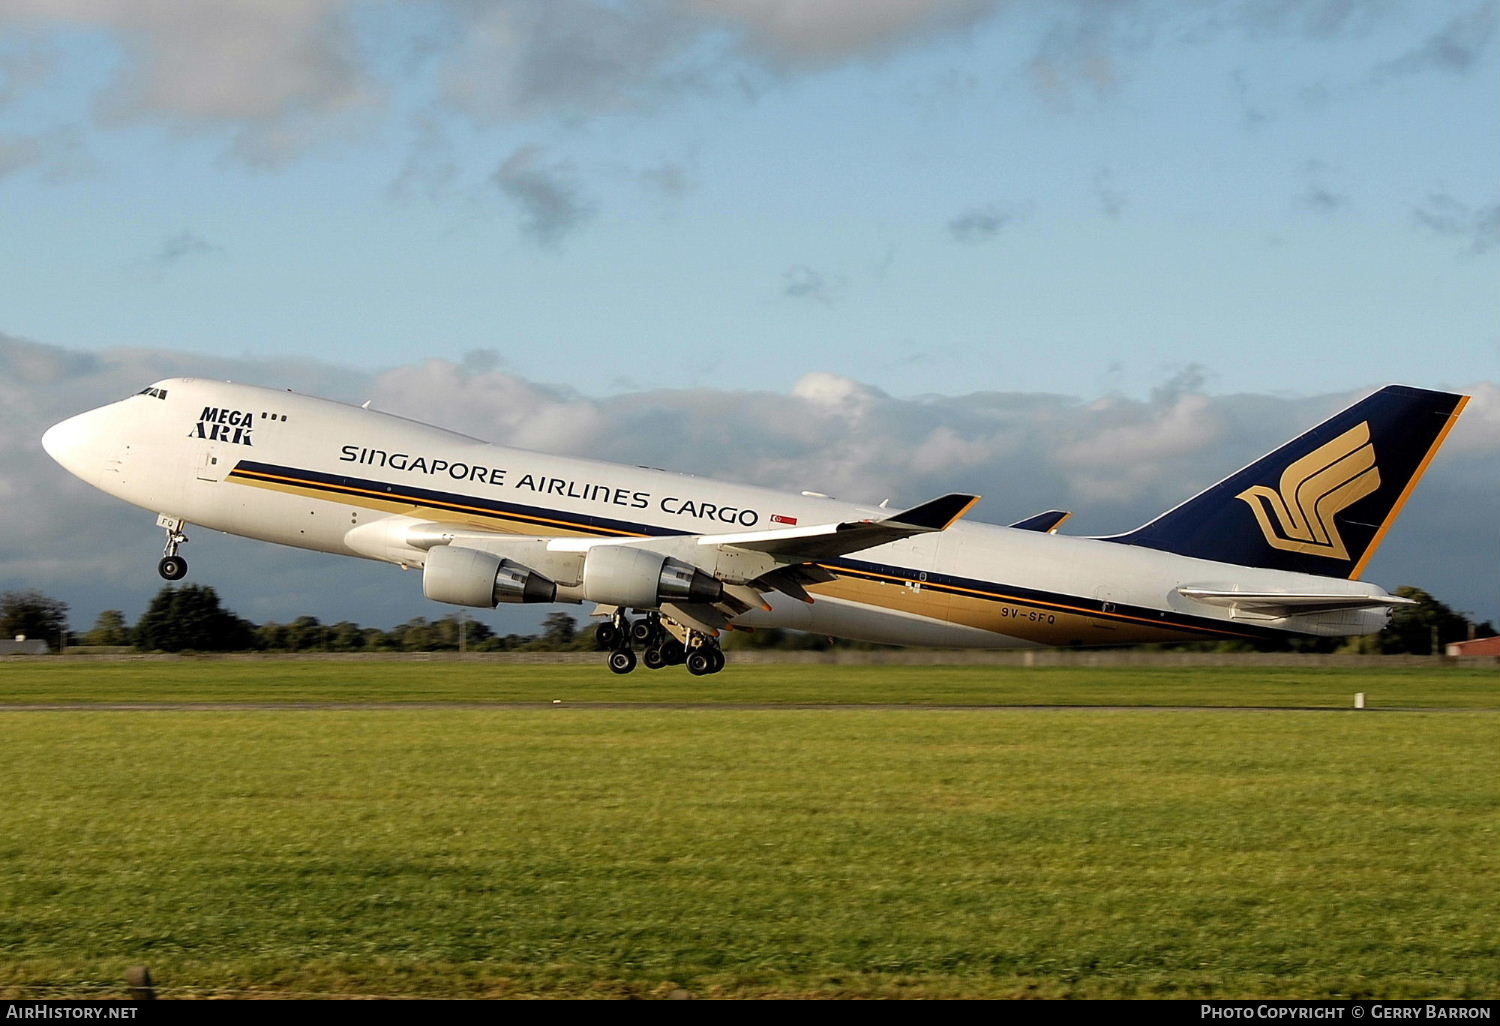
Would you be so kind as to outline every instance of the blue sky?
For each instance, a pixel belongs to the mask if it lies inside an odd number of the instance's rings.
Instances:
[[[500,375],[563,409],[611,410],[684,395],[797,397],[818,374],[909,404],[949,408],[981,393],[1041,394],[1150,409],[1162,391],[1307,401],[1397,382],[1472,391],[1496,381],[1500,199],[1496,7],[1492,3],[1247,0],[1232,2],[898,0],[720,0],[354,3],[343,0],[164,5],[141,0],[8,0],[0,15],[0,334],[25,346],[130,368],[232,361],[238,373],[307,392],[360,383],[450,410],[440,390],[424,396],[393,382],[404,374],[434,391]],[[754,477],[767,440],[745,429],[699,471]],[[645,437],[639,447],[694,458],[691,443]],[[480,426],[530,431],[539,446],[583,443],[505,422]],[[1480,510],[1473,530],[1492,549],[1494,517]]]

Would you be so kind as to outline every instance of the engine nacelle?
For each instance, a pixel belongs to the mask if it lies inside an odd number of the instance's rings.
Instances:
[[[635,608],[655,608],[667,602],[690,603],[712,603],[722,599],[723,587],[719,580],[682,561],[640,548],[615,545],[598,545],[589,549],[583,567],[581,589],[585,599],[603,604]]]
[[[423,571],[423,591],[427,598],[453,604],[493,608],[500,603],[555,602],[557,589],[554,582],[524,566],[490,553],[443,544],[428,550]]]

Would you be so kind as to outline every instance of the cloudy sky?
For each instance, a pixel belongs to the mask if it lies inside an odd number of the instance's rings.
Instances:
[[[1496,468],[1500,452],[1496,271],[1500,258],[1497,7],[1477,0],[1113,0],[532,0],[281,0],[235,5],[134,0],[0,0],[0,491],[12,528],[0,542],[0,587],[38,587],[69,601],[83,630],[102,607],[138,615],[155,590],[159,534],[148,516],[91,493],[44,458],[36,439],[49,422],[174,373],[208,374],[362,401],[506,442],[873,500],[917,501],[944,487],[983,492],[977,518],[1003,522],[1055,505],[1080,511],[1068,530],[1103,534],[1130,528],[1368,390],[1392,380],[1474,393],[1469,413],[1366,576],[1384,585],[1418,584],[1483,617],[1500,614]],[[256,621],[310,614],[384,625],[441,612],[400,572],[203,534],[185,550],[199,579]]]

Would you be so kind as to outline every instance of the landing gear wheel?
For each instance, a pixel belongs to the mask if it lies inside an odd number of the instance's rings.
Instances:
[[[718,673],[723,669],[726,663],[726,658],[720,648],[714,647],[707,651],[713,664],[710,673]]]
[[[645,650],[642,657],[643,664],[647,669],[656,670],[665,667],[668,663],[663,645],[654,645]]]
[[[188,540],[182,529],[187,525],[184,520],[159,513],[156,525],[166,531],[166,540],[163,550],[163,556],[158,565],[159,576],[169,581],[181,580],[187,573],[187,561],[178,555],[179,547]]]
[[[689,673],[695,676],[707,675],[715,672],[715,663],[711,654],[712,650],[699,648],[692,651],[686,658],[686,665]]]
[[[616,674],[627,674],[635,669],[637,661],[634,652],[629,649],[616,649],[610,653],[608,660],[609,669]]]
[[[618,643],[621,639],[621,631],[614,623],[606,622],[598,625],[595,632],[595,639],[600,649],[610,650],[616,648]]]
[[[680,665],[685,662],[687,653],[685,646],[673,637],[660,645],[665,665]]]
[[[658,633],[659,628],[653,617],[636,621],[631,627],[629,633],[630,639],[634,642],[643,646],[648,645],[652,642]]]

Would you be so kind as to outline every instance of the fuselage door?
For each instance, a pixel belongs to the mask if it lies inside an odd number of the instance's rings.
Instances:
[[[223,479],[226,469],[222,462],[223,457],[218,446],[209,446],[200,457],[197,473],[198,480],[217,482]]]

